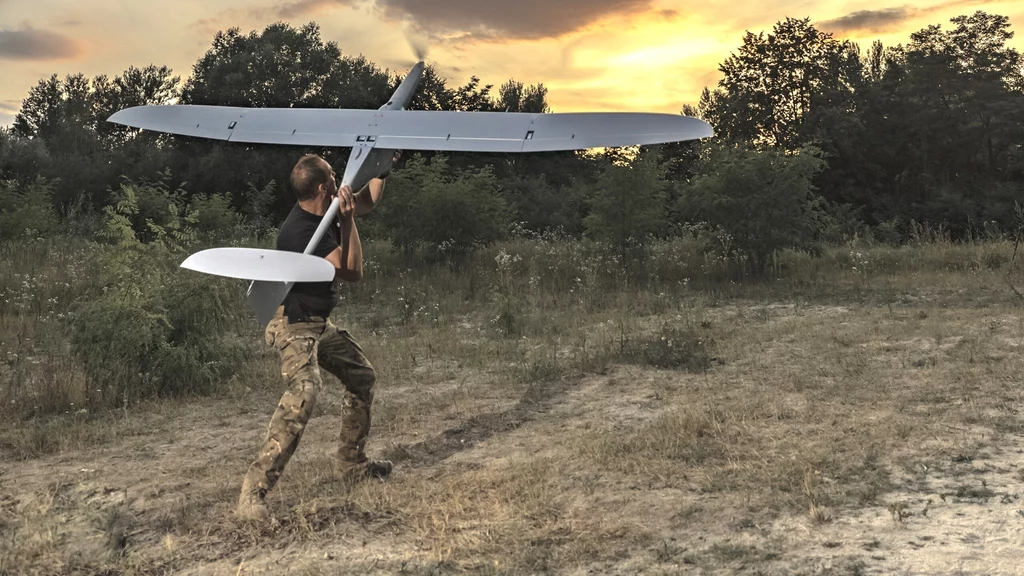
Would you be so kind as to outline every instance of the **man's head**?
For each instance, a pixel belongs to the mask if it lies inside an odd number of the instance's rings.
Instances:
[[[290,181],[292,189],[298,201],[305,201],[315,199],[319,194],[323,193],[328,197],[332,196],[337,193],[337,186],[333,169],[325,160],[314,154],[309,154],[301,157],[291,172]]]

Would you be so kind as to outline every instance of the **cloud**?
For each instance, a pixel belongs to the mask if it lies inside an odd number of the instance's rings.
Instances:
[[[7,113],[16,113],[20,111],[21,106],[21,102],[14,100],[4,100],[0,102],[0,114]]]
[[[894,7],[877,10],[859,10],[841,17],[817,23],[819,28],[833,32],[863,31],[874,32],[882,32],[891,30],[898,27],[907,20],[919,14],[921,10],[907,6]]]
[[[920,8],[907,5],[884,8],[876,10],[861,10],[836,18],[816,23],[817,27],[830,32],[845,32],[858,31],[879,33],[899,30],[907,21],[947,9],[959,6],[975,6],[993,3],[1001,0],[952,0],[932,6]]]
[[[297,0],[279,5],[273,10],[278,17],[289,19],[298,17],[310,13],[318,11],[323,8],[334,6],[350,6],[354,4],[355,0]]]
[[[558,37],[578,30],[607,16],[647,12],[654,0],[489,0],[291,0],[272,7],[273,14],[283,18],[296,18],[328,7],[364,5],[374,8],[389,20],[409,23],[415,28],[435,36],[459,36],[463,39],[537,39]],[[673,10],[663,10],[659,13],[666,18],[674,18],[678,13]]]
[[[506,0],[376,0],[376,5],[390,19],[407,21],[419,28],[434,34],[468,32],[482,36],[496,35],[504,39],[536,39],[557,37],[579,30],[607,16],[647,12],[653,0],[521,0],[517,2]]]
[[[252,6],[245,8],[231,8],[223,10],[210,17],[200,19],[196,21],[196,27],[203,36],[212,35],[216,32],[235,26],[241,26],[245,23],[268,23],[275,20],[293,20],[331,6],[352,6],[360,0],[291,0],[268,6]]]
[[[81,54],[81,47],[74,39],[61,34],[45,30],[37,30],[26,25],[21,30],[6,30],[0,29],[0,59],[19,60],[56,60],[73,58]]]

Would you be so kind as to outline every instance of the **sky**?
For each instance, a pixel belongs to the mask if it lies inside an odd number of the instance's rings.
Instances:
[[[346,55],[362,54],[383,68],[403,73],[416,61],[411,43],[427,47],[427,61],[453,84],[463,84],[473,75],[497,87],[510,78],[530,84],[541,82],[549,89],[548,100],[555,112],[624,110],[678,113],[684,104],[695,104],[704,86],[714,86],[720,77],[718,65],[741,44],[744,32],[770,31],[774,23],[786,17],[811,18],[818,28],[858,42],[864,50],[877,38],[889,45],[907,42],[910,33],[933,23],[949,28],[949,18],[979,10],[1009,16],[1014,31],[1024,23],[1024,2],[1017,0],[815,0],[705,0],[701,2],[674,0],[168,0],[159,3],[124,0],[0,0],[0,126],[9,126],[32,85],[52,74],[117,75],[130,66],[167,65],[185,79],[195,61],[208,49],[216,32],[235,26],[246,32],[281,20],[298,26],[315,20],[325,40],[335,41]],[[1011,44],[1024,52],[1024,34],[1019,30]]]

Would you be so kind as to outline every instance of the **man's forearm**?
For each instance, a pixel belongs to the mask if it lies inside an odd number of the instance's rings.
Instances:
[[[356,204],[356,215],[363,215],[373,210],[382,197],[385,183],[383,179],[375,178],[370,180],[366,187],[355,196]]]
[[[339,270],[339,274],[344,280],[353,282],[358,281],[362,278],[363,266],[361,243],[354,218],[342,218],[341,223],[342,256],[343,269]]]

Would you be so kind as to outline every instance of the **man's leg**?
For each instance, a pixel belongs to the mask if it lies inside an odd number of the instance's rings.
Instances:
[[[276,484],[299,442],[316,403],[317,395],[322,386],[322,382],[317,364],[317,337],[323,328],[304,324],[289,327],[284,318],[275,318],[267,328],[267,341],[278,349],[281,361],[282,378],[288,387],[281,398],[269,424],[267,434],[256,459],[249,468],[244,478],[237,509],[238,516],[259,520],[269,518],[269,513],[264,504],[264,497]]]
[[[340,476],[350,479],[385,476],[393,469],[390,462],[369,460],[365,453],[365,446],[370,430],[372,405],[376,375],[373,367],[363,353],[361,348],[347,332],[329,322],[321,340],[319,358],[323,367],[338,378],[345,388],[339,446],[335,469]]]

